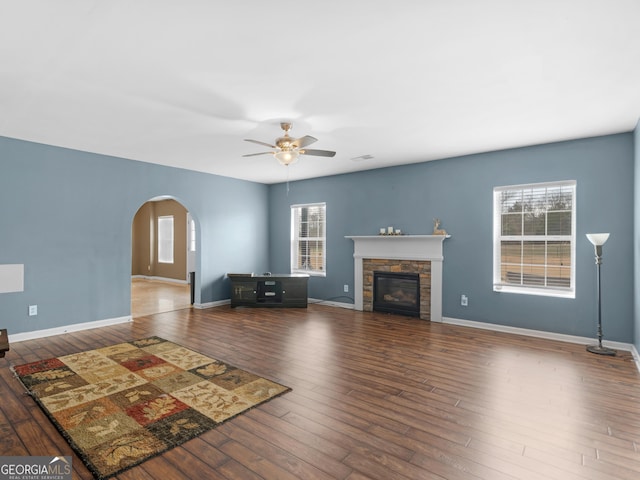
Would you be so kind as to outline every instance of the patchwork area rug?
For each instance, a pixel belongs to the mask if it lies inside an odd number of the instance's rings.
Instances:
[[[158,337],[144,339],[13,367],[16,375],[98,480],[108,478],[199,435],[243,412],[290,390],[289,388]]]

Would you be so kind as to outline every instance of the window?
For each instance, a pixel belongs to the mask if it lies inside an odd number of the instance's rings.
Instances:
[[[291,272],[326,276],[326,214],[326,203],[295,205],[291,207]]]
[[[188,235],[189,241],[189,252],[195,252],[196,250],[196,231],[195,220],[189,216],[189,237]]]
[[[575,203],[576,181],[561,182],[501,187],[494,188],[494,291],[521,293],[575,298]]]
[[[158,235],[157,239],[158,249],[158,263],[163,263],[174,264],[174,216],[159,216],[157,220]]]

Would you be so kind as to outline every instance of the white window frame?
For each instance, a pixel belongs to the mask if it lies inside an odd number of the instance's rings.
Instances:
[[[157,248],[158,264],[174,264],[174,251],[175,247],[174,242],[174,234],[175,224],[173,215],[169,215],[165,216],[157,216]]]
[[[189,252],[193,253],[196,252],[196,231],[195,220],[190,216],[188,216],[188,227],[189,229],[187,238],[189,239]]]
[[[290,247],[291,259],[290,257],[291,273],[303,273],[312,276],[326,276],[326,203],[314,203],[308,204],[291,205],[291,233],[290,237],[291,241]],[[323,210],[322,227],[322,236],[314,237],[299,237],[299,219],[303,208],[316,208],[319,207]],[[300,239],[304,239],[310,242],[322,242],[322,264],[320,268],[313,268],[309,265],[305,266],[298,265]]]
[[[493,218],[494,222],[493,249],[493,291],[502,292],[568,298],[575,298],[575,266],[576,250],[575,246],[576,238],[576,180],[550,182],[494,187],[494,195]],[[571,189],[572,198],[571,213],[571,235],[525,235],[523,230],[520,235],[510,236],[502,236],[502,229],[501,194],[506,191],[523,191],[529,189],[539,189],[556,188],[560,186]],[[501,253],[501,245],[502,241],[519,241],[523,242],[538,241],[570,241],[570,287],[522,285],[502,282],[501,273],[502,262]],[[550,267],[545,261],[544,268]]]

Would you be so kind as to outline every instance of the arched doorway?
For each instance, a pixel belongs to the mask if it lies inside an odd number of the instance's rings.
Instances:
[[[132,222],[131,306],[132,317],[136,317],[192,307],[191,283],[194,277],[195,267],[195,222],[186,208],[178,201],[171,197],[164,196],[150,199],[138,209]]]

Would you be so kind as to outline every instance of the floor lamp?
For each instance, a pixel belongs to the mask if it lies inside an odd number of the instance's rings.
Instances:
[[[609,237],[609,233],[594,233],[592,234],[586,234],[589,241],[594,245],[595,253],[596,274],[597,284],[597,297],[598,341],[598,345],[591,345],[586,347],[587,351],[597,354],[603,355],[616,356],[616,351],[602,346],[602,340],[603,334],[602,330],[601,307],[601,289],[600,270],[602,262],[602,247]]]

